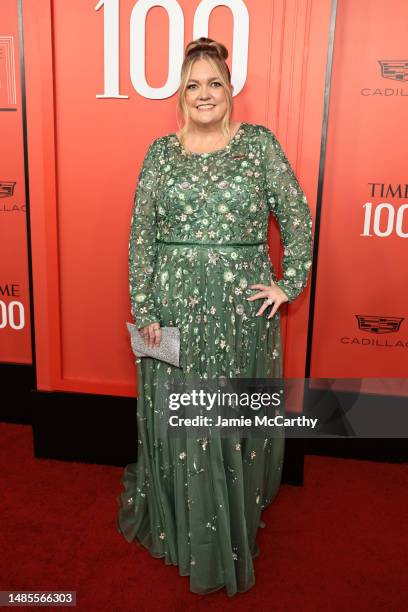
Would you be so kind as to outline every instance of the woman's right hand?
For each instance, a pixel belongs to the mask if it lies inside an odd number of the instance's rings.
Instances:
[[[159,346],[161,341],[161,334],[160,323],[155,322],[141,328],[140,331],[143,337],[145,344],[151,348],[155,346]]]

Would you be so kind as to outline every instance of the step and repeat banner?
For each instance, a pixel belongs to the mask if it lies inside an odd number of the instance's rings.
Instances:
[[[184,47],[192,38],[208,35],[223,42],[230,51],[229,63],[234,86],[234,118],[269,126],[277,135],[301,183],[315,217],[332,0],[313,0],[307,3],[278,0],[92,0],[21,0],[25,60],[31,236],[37,388],[130,396],[137,393],[134,361],[125,322],[130,320],[127,261],[130,218],[137,177],[147,147],[154,138],[176,131],[176,94]],[[404,29],[408,8],[393,0],[384,5],[380,0],[338,0],[318,259],[311,364],[312,377],[370,377],[405,376],[408,343],[405,257],[408,229],[408,201],[403,172],[407,146],[405,136],[408,68],[404,53]],[[31,360],[22,127],[18,62],[17,1],[3,0],[0,9],[0,108],[14,107],[14,111],[0,113],[2,135],[0,156],[1,292],[0,360],[26,364]],[[304,377],[311,285],[282,315],[285,377]],[[279,269],[282,254],[277,225],[271,220],[270,251],[275,267]]]
[[[16,0],[2,0],[0,7],[0,362],[27,364],[31,363],[31,330],[27,248],[26,206],[25,180],[20,73],[20,58],[18,20],[18,6]]]
[[[408,375],[408,203],[407,163],[408,153],[408,52],[406,44],[406,25],[408,18],[408,4],[397,1],[366,0],[356,3],[349,0],[339,0],[338,4],[331,88],[317,278],[311,377],[335,377],[400,378]],[[377,390],[374,380],[371,389]]]

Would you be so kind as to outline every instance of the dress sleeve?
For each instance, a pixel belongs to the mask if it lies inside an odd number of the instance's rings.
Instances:
[[[134,205],[131,220],[128,255],[130,300],[132,317],[138,329],[154,322],[161,322],[155,307],[154,297],[153,276],[156,257],[156,192],[158,173],[158,164],[155,140],[150,145],[146,154],[139,174],[137,186],[134,196]]]
[[[312,221],[311,212],[306,197],[288,160],[277,138],[270,130],[266,127],[264,145],[265,179],[266,196],[269,209],[278,221],[284,249],[283,260],[283,278],[275,283],[287,294],[289,304],[302,292],[306,285],[312,261]]]

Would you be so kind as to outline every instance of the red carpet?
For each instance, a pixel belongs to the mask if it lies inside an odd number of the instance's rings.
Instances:
[[[33,459],[31,427],[20,425],[0,424],[1,532],[0,590],[77,590],[77,610],[92,612],[99,610],[127,612],[142,610],[196,611],[204,609],[302,611],[403,611],[407,606],[408,521],[407,516],[408,466],[308,456],[305,462],[305,484],[303,488],[283,485],[274,503],[264,514],[267,527],[259,530],[260,557],[254,560],[257,583],[249,592],[228,598],[224,590],[204,597],[189,593],[188,578],[179,576],[177,566],[165,566],[163,560],[150,557],[148,551],[134,544],[128,544],[116,530],[115,521],[122,468]]]

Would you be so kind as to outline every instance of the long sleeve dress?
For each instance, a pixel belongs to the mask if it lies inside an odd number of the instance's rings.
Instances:
[[[137,360],[138,394],[137,406],[138,444],[137,462],[127,465],[122,478],[123,490],[119,497],[118,529],[127,541],[142,543],[154,557],[164,558],[165,563],[178,565],[180,575],[189,576],[190,591],[203,595],[224,588],[229,596],[248,590],[255,582],[253,559],[260,551],[255,538],[258,527],[263,525],[260,512],[275,498],[280,485],[285,436],[271,438],[217,437],[162,438],[158,435],[155,415],[159,388],[168,381],[194,374],[205,379],[220,377],[266,378],[283,376],[279,310],[268,320],[269,306],[260,317],[255,316],[264,300],[247,301],[257,290],[248,288],[250,284],[276,282],[292,302],[306,286],[312,255],[312,220],[308,203],[290,164],[273,132],[263,125],[242,122],[238,130],[225,148],[209,153],[188,153],[173,132],[151,142],[144,160],[135,194],[129,242],[129,270],[131,313],[138,329],[152,322],[179,327],[181,336],[180,368],[146,357]],[[268,254],[267,234],[269,212],[277,218],[284,247],[283,277],[278,281]]]

